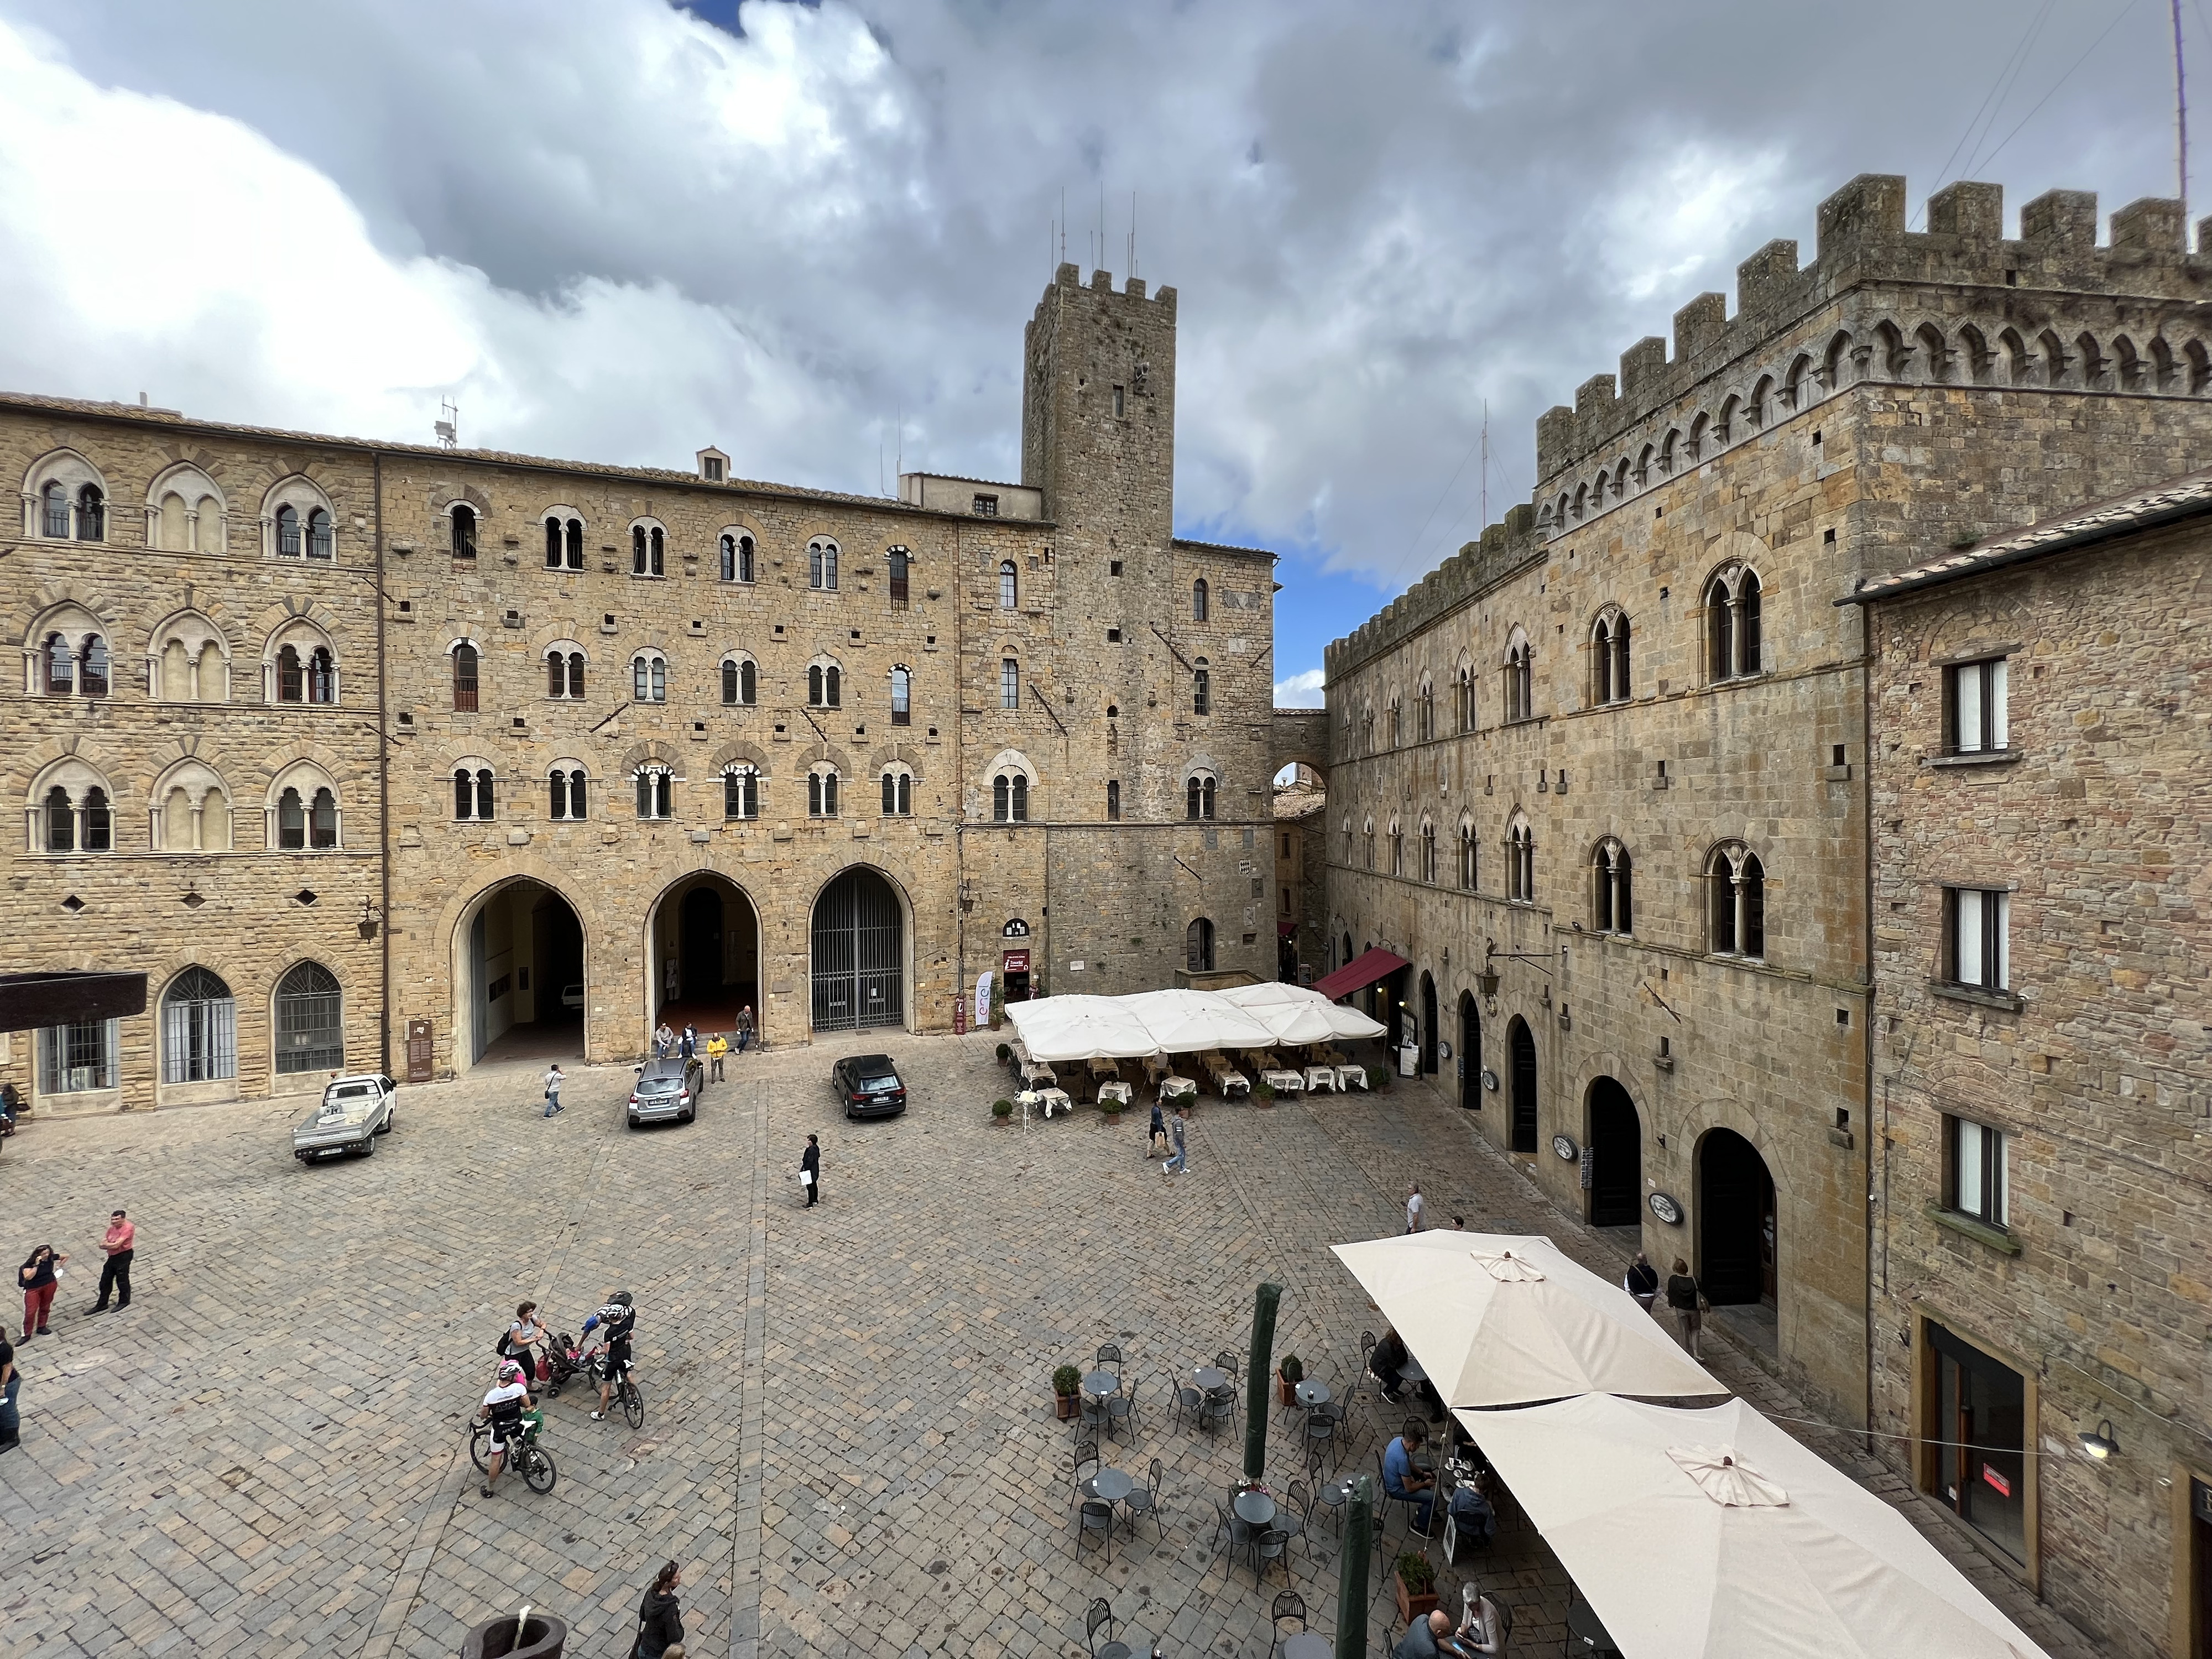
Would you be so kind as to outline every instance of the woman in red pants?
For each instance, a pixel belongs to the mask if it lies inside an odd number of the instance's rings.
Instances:
[[[56,1252],[49,1243],[37,1247],[19,1270],[18,1280],[24,1297],[24,1340],[36,1334],[49,1334],[48,1315],[56,1291],[61,1267],[68,1259],[66,1254]]]

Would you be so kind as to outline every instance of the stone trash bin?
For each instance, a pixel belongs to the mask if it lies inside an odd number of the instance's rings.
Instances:
[[[568,1631],[564,1620],[532,1611],[520,1624],[520,1642],[517,1642],[518,1618],[511,1613],[477,1625],[467,1632],[461,1651],[461,1659],[562,1659]]]

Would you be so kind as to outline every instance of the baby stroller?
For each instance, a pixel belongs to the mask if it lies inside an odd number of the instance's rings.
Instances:
[[[543,1390],[549,1397],[557,1395],[565,1383],[571,1378],[580,1374],[588,1376],[591,1367],[590,1356],[576,1348],[574,1336],[562,1332],[549,1346],[546,1357]]]

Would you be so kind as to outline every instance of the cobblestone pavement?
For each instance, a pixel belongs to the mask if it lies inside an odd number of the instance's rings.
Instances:
[[[1170,1372],[1246,1343],[1254,1285],[1284,1286],[1277,1345],[1343,1391],[1375,1315],[1326,1245],[1396,1231],[1407,1180],[1474,1227],[1541,1231],[1603,1270],[1618,1246],[1560,1218],[1428,1087],[1261,1109],[1207,1103],[1194,1121],[1192,1171],[1170,1181],[1145,1154],[1144,1115],[994,1124],[987,1107],[1006,1089],[987,1036],[890,1039],[916,1103],[901,1121],[845,1124],[826,1086],[832,1044],[736,1060],[694,1124],[632,1134],[623,1127],[626,1068],[579,1070],[557,1120],[539,1117],[535,1066],[484,1070],[461,1084],[402,1090],[398,1127],[373,1158],[303,1170],[288,1154],[295,1102],[32,1125],[0,1155],[0,1205],[21,1249],[46,1237],[75,1255],[50,1335],[22,1346],[24,1448],[0,1460],[0,1610],[11,1653],[452,1656],[468,1622],[529,1602],[570,1620],[572,1655],[624,1654],[641,1586],[663,1559],[679,1559],[692,1655],[1081,1656],[1084,1609],[1096,1595],[1172,1655],[1267,1656],[1270,1606],[1286,1577],[1319,1630],[1334,1628],[1336,1544],[1325,1519],[1264,1588],[1214,1550],[1215,1506],[1240,1472],[1242,1435],[1209,1439],[1167,1419]],[[590,1399],[573,1386],[547,1408],[556,1490],[481,1498],[463,1437],[513,1304],[532,1296],[568,1330],[617,1285],[637,1294],[644,1429],[588,1420]],[[1068,1426],[1053,1420],[1047,1375],[1115,1340],[1140,1397],[1134,1443],[1104,1449],[1134,1476],[1162,1462],[1164,1519],[1074,1556]],[[2055,1656],[2089,1650],[1844,1437],[1808,1431],[1812,1442],[1907,1511]],[[1535,1651],[1562,1635],[1565,1577],[1532,1534],[1513,1529],[1475,1570],[1516,1607],[1516,1646]],[[126,1313],[87,1317],[106,1214],[120,1204],[141,1224],[136,1302]],[[1715,1367],[1765,1410],[1804,1415],[1761,1370],[1724,1348]],[[823,1137],[823,1203],[806,1211],[795,1170],[805,1133]],[[1353,1466],[1367,1468],[1399,1413],[1358,1409]],[[1293,1419],[1275,1414],[1270,1482],[1297,1474]],[[1395,1608],[1375,1601],[1374,1652]]]

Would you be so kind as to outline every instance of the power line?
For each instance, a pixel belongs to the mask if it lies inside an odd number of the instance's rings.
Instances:
[[[1970,169],[1991,162],[2049,101],[2113,31],[2135,9],[2137,0],[2130,0],[2128,3],[2064,72],[2021,120],[1992,151],[1969,162]]]
[[[1428,528],[1462,473],[1479,449],[1486,446],[1486,421],[1424,520],[1405,553],[1401,556],[1392,568],[1392,580],[1396,580],[1402,573],[1406,562],[1418,552]]]
[[[1984,121],[1985,112],[1992,125],[2010,90],[2008,82],[2014,81],[2025,64],[2027,53],[2057,1],[2045,0],[2043,9],[2034,15],[2004,64],[1938,173],[1929,194],[1933,195],[1948,180],[1952,166]],[[1918,212],[1925,214],[1925,198]]]

